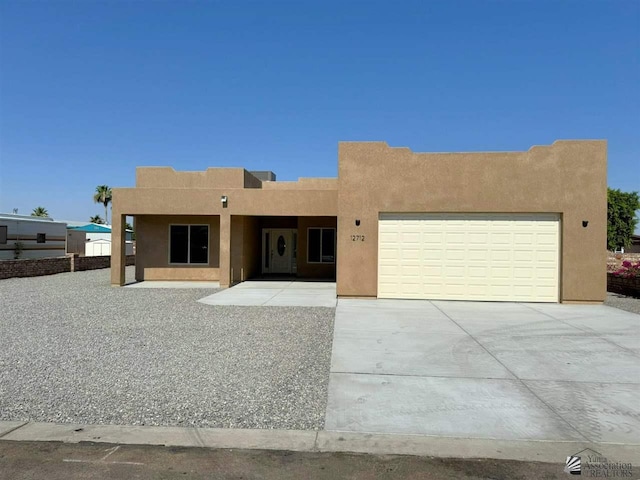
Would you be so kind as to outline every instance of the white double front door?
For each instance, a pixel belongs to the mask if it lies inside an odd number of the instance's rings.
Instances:
[[[263,229],[262,238],[262,273],[269,273],[288,274],[295,273],[296,267],[295,255],[296,255],[297,229]]]

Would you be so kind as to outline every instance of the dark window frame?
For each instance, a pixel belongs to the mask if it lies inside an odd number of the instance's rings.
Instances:
[[[336,227],[308,227],[307,232],[307,264],[335,264],[336,262],[337,239],[336,234]],[[333,261],[328,261],[323,259],[323,250],[322,246],[323,238],[323,233],[325,230],[329,230],[333,231]],[[318,230],[319,232],[320,240],[318,245],[319,251],[319,261],[314,261],[310,260],[311,256],[310,255],[310,238],[312,230]]]
[[[211,229],[209,224],[170,224],[168,230],[168,265],[190,265],[203,266],[210,265],[210,259]],[[172,262],[171,259],[172,231],[172,227],[187,227],[187,262]],[[191,249],[191,233],[192,227],[206,227],[207,231],[207,240],[206,253],[207,257],[206,262],[192,262]]]
[[[8,244],[8,226],[6,225],[0,225],[0,232],[5,232],[2,234],[0,234],[0,244],[4,245]]]

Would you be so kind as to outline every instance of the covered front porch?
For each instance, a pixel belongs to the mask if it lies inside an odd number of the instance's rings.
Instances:
[[[221,287],[228,287],[250,279],[273,280],[289,280],[304,279],[334,282],[336,277],[336,236],[337,218],[333,216],[280,216],[222,215],[136,215],[133,219],[137,238],[135,279],[139,282],[148,281],[218,281]],[[125,215],[114,215],[113,221],[112,284],[124,285],[124,268],[122,251],[123,228]]]

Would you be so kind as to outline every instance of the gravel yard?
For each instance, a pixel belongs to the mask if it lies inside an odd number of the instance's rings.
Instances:
[[[0,280],[0,420],[22,420],[103,424],[168,425],[237,428],[321,429],[324,424],[335,308],[210,306],[195,302],[213,291],[194,289],[130,289],[109,287],[109,269],[40,277]],[[127,267],[128,280],[133,274],[132,267]]]
[[[608,292],[607,297],[604,303],[606,305],[637,314],[640,314],[640,299],[626,296],[615,293]]]

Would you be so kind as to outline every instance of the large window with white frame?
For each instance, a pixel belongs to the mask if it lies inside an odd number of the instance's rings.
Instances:
[[[209,264],[209,256],[208,252],[209,246],[209,225],[170,225],[169,232],[169,264]]]
[[[307,244],[307,263],[327,263],[331,264],[335,263],[336,243],[336,228],[313,227],[308,229]]]

